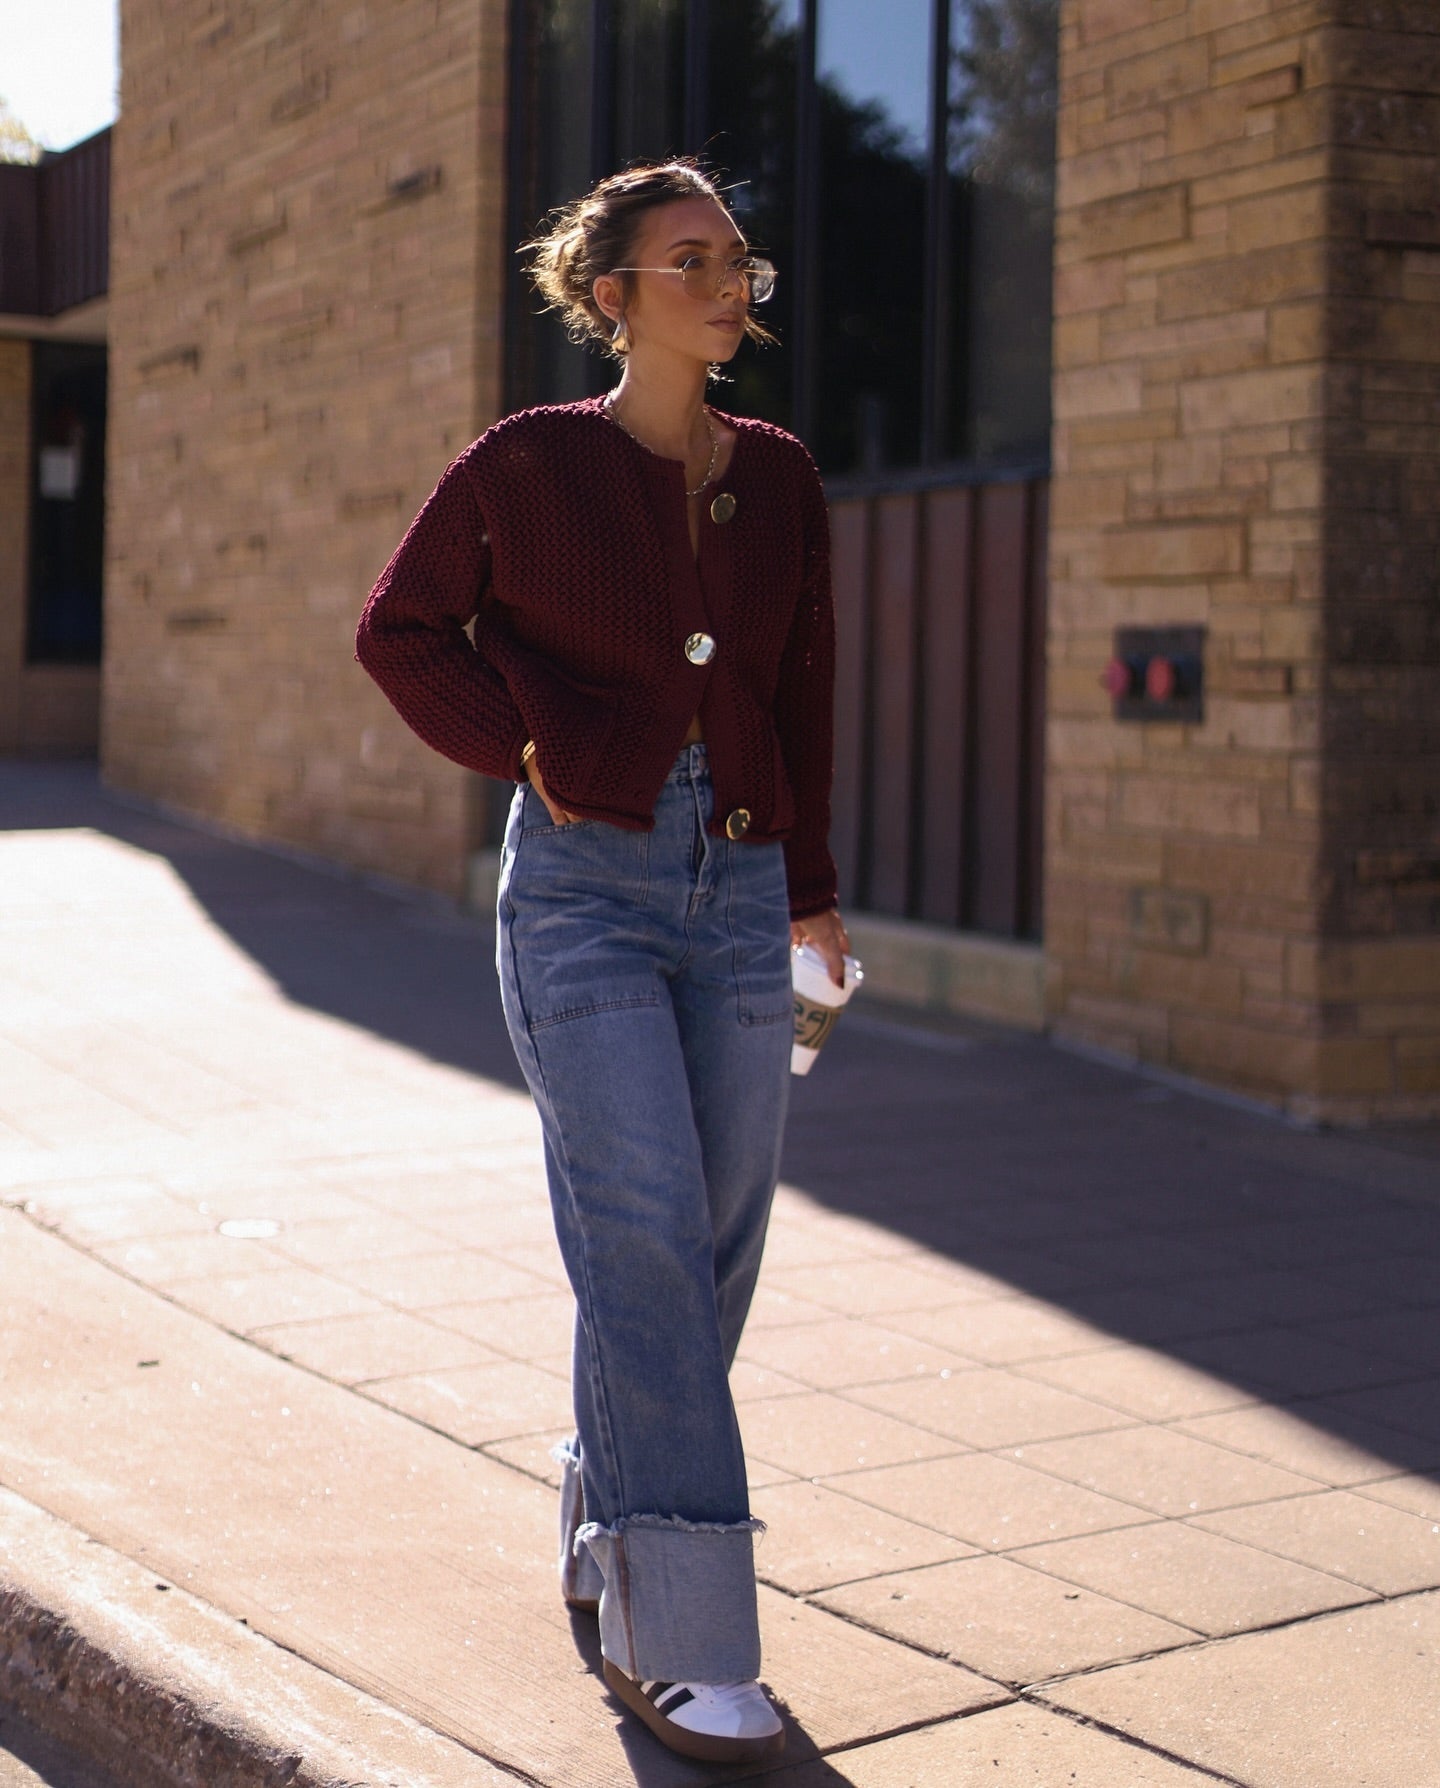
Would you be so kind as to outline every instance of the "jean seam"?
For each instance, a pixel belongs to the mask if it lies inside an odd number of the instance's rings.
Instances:
[[[566,1009],[548,1016],[527,1021],[531,1033],[580,1018],[621,1010],[655,1007],[660,1004],[658,995],[637,995]]]

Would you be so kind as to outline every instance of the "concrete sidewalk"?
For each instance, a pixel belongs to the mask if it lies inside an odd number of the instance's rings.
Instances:
[[[567,1427],[569,1301],[549,1231],[536,1126],[503,1035],[486,927],[429,899],[371,887],[127,807],[76,768],[0,765],[0,1487],[0,1696],[63,1726],[123,1778],[142,1784],[679,1785],[744,1775],[680,1762],[622,1715],[599,1682],[593,1620],[565,1614],[555,1589],[551,1444]],[[1016,1788],[1438,1788],[1440,1771],[1440,1140],[1432,1131],[1364,1138],[1304,1134],[1249,1111],[979,1025],[924,1031],[860,1005],[795,1094],[784,1185],[736,1386],[753,1474],[768,1681],[791,1719],[784,1788]]]

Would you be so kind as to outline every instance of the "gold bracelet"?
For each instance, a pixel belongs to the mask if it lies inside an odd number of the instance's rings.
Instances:
[[[523,770],[535,755],[536,747],[533,739],[527,742],[522,750],[520,762]]]

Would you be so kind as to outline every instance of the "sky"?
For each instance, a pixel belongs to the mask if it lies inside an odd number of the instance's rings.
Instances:
[[[61,150],[114,122],[118,76],[118,0],[0,0],[0,97],[43,147]]]

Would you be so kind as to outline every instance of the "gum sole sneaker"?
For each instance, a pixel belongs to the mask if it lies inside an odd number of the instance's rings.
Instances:
[[[665,1745],[677,1753],[704,1762],[750,1762],[773,1756],[785,1748],[785,1734],[779,1717],[756,1681],[717,1685],[635,1681],[608,1659],[604,1660],[604,1680],[625,1705],[638,1715]]]

